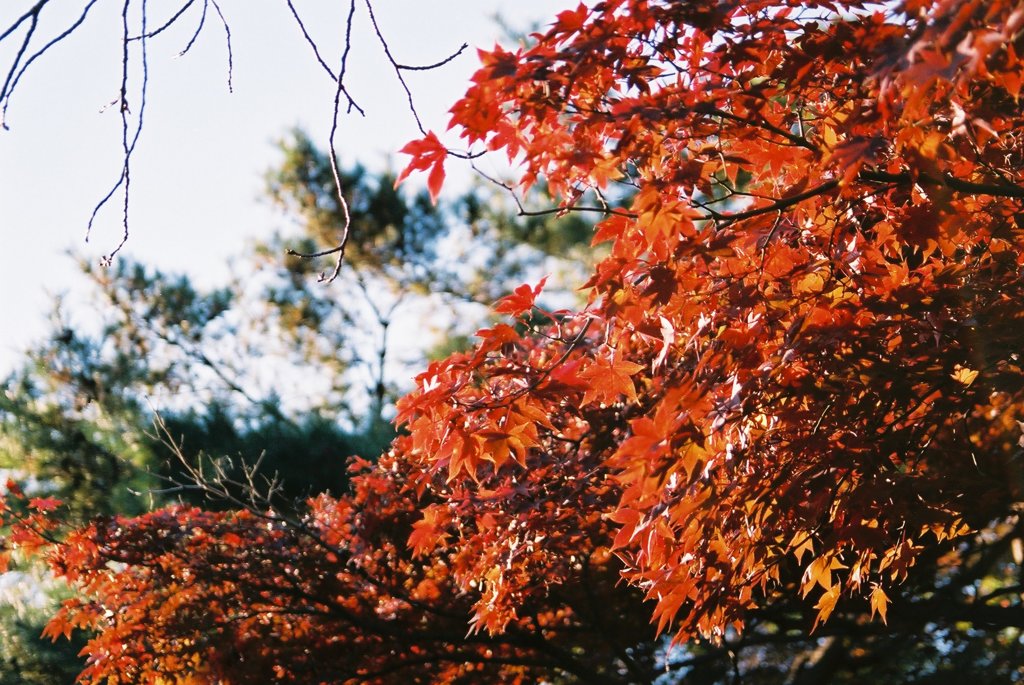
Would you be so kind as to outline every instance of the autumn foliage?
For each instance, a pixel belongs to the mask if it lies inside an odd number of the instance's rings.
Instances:
[[[1013,525],[1024,485],[1020,442],[1024,405],[1024,180],[1024,122],[1019,97],[1024,77],[1024,9],[1009,1],[801,2],[659,2],[611,0],[564,12],[525,48],[484,52],[472,86],[454,108],[449,142],[505,154],[520,169],[519,189],[543,181],[567,211],[603,211],[593,242],[604,254],[585,288],[590,304],[581,312],[545,311],[541,286],[522,286],[495,306],[504,319],[480,333],[476,348],[430,365],[398,407],[403,434],[379,463],[359,465],[352,495],[314,500],[304,520],[256,512],[213,514],[184,509],[92,523],[50,550],[52,565],[85,592],[50,624],[53,635],[84,625],[94,630],[87,683],[117,676],[132,682],[190,672],[196,682],[339,682],[404,682],[414,666],[425,682],[531,682],[553,673],[582,682],[640,682],[653,661],[633,648],[656,633],[715,641],[744,628],[750,616],[780,603],[809,609],[805,630],[824,628],[835,611],[853,612],[880,623],[894,620],[900,588],[958,567],[982,530]],[[429,170],[431,193],[439,191],[445,158],[434,133],[408,146],[411,170]],[[1020,603],[1001,603],[989,621],[1020,621]],[[627,190],[626,206],[587,202]]]

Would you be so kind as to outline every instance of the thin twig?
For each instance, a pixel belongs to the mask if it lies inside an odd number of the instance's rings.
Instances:
[[[225,33],[228,62],[228,74],[227,83],[229,93],[233,93],[233,56],[230,27],[223,14],[216,0],[210,0],[210,1],[219,17],[223,26]]]
[[[637,218],[637,214],[623,210],[615,209],[609,206],[602,196],[598,195],[602,206],[562,206],[541,210],[527,210],[512,186],[500,180],[489,175],[474,164],[470,167],[480,176],[489,182],[507,191],[517,208],[517,216],[529,217],[534,216],[558,215],[571,212],[590,213],[598,213],[608,216],[619,216],[627,218]]]
[[[312,49],[318,62],[330,77],[333,82],[337,82],[337,76],[321,55],[317,43],[313,40],[292,1],[293,0],[287,0],[287,4],[307,43]]]
[[[351,33],[355,10],[355,0],[350,0],[350,6],[346,24],[346,39],[337,78],[332,114],[332,123],[328,142],[330,166],[340,207],[343,213],[343,223],[341,241],[330,253],[337,253],[337,257],[334,269],[329,276],[322,273],[319,280],[326,283],[331,283],[337,278],[343,265],[346,247],[350,237],[351,217],[349,206],[345,198],[338,165],[335,141],[339,122],[341,96],[344,90],[344,79],[347,68],[347,61],[351,47]]]
[[[455,59],[465,51],[469,47],[467,43],[463,43],[455,52],[439,61],[428,65],[408,65],[395,63],[394,65],[398,70],[413,71],[426,71],[436,69],[449,63]]]
[[[286,254],[304,259],[310,259],[328,256],[336,254],[344,249],[344,245],[339,245],[337,246],[320,251],[311,253],[300,252],[290,248],[286,249]]]
[[[27,50],[33,35],[38,25],[38,15],[44,3],[40,2],[37,6],[36,11],[30,14],[30,23],[28,29],[16,54],[13,61],[4,83],[0,90],[0,96],[6,101],[11,83],[15,76],[22,58]],[[23,19],[20,19],[18,23],[20,24]],[[5,123],[2,128],[7,128]]]
[[[413,116],[418,128],[422,135],[426,136],[427,132],[416,109],[412,93],[402,74],[402,68],[392,55],[390,48],[380,29],[373,11],[371,0],[365,0],[371,23],[387,58],[394,69],[396,75],[406,94],[409,109]]]
[[[77,20],[70,26],[52,39],[30,57],[20,68],[14,78],[2,93],[3,106],[0,112],[0,126],[7,130],[6,115],[11,97],[25,72],[32,63],[46,53],[49,49],[72,33],[83,23],[91,9],[99,0],[90,0]]]
[[[128,22],[127,15],[132,0],[125,0],[123,12],[123,44],[122,80],[120,92],[119,107],[122,124],[122,145],[124,158],[122,176],[124,187],[123,212],[122,211],[123,233],[121,240],[111,253],[101,260],[108,266],[112,263],[112,259],[120,250],[127,241],[129,236],[129,227],[128,223],[131,179],[130,173],[131,151],[128,140],[129,132],[129,126],[128,117],[130,113],[127,98],[127,93],[129,74],[129,43]],[[145,21],[143,19],[141,47],[145,50]],[[143,16],[145,13],[145,0],[141,0],[143,4]]]
[[[338,255],[331,274],[321,273],[319,280],[326,283],[333,282],[339,275],[343,265],[346,247],[350,238],[351,218],[349,207],[344,195],[337,159],[336,139],[339,123],[342,94],[347,100],[349,113],[354,109],[365,116],[364,112],[354,100],[347,90],[344,82],[348,59],[352,45],[352,33],[356,5],[355,0],[350,0],[343,50],[339,71],[336,75],[323,58],[316,43],[291,0],[287,0],[287,4],[306,41],[312,48],[319,64],[335,80],[336,86],[332,114],[332,122],[328,144],[330,165],[338,199],[344,218],[339,244],[331,248],[311,253],[303,253],[289,249],[287,254],[305,259]],[[426,130],[416,109],[412,93],[403,75],[402,71],[420,71],[438,68],[452,61],[469,47],[464,43],[458,50],[434,64],[418,66],[397,63],[381,31],[374,12],[371,0],[365,0],[366,8],[376,36],[406,95],[409,108],[422,135],[426,135]],[[473,160],[481,154],[463,153],[448,151],[453,156]]]
[[[6,29],[0,36],[0,41],[2,41],[12,33],[25,21],[37,17],[43,7],[47,4],[48,0],[39,0],[35,5],[28,10]]]
[[[178,53],[178,57],[182,57],[189,52],[195,43],[205,24],[206,17],[209,4],[209,0],[204,0],[202,11],[198,25],[184,48]]]
[[[162,25],[158,28],[144,35],[146,38],[152,38],[166,30],[171,26],[194,4],[196,0],[188,0],[180,9]],[[130,37],[128,40],[132,42],[143,39],[143,35],[141,35]]]
[[[320,65],[333,82],[337,83],[338,77],[330,66],[326,62],[319,51],[319,47],[309,32],[305,24],[291,0],[287,0],[288,6],[304,38],[312,49],[317,60]],[[348,91],[343,85],[342,92],[346,97],[348,104],[347,111],[351,112],[354,108],[361,116],[365,116],[365,111],[361,108]],[[349,42],[351,34],[351,11],[350,16],[346,41],[346,53],[351,42]]]
[[[98,213],[120,188],[124,186],[124,198],[122,214],[123,233],[121,240],[112,252],[101,259],[101,264],[108,266],[127,241],[129,234],[130,176],[132,155],[141,134],[143,126],[148,80],[148,68],[146,34],[146,0],[142,0],[140,42],[142,69],[142,79],[140,91],[140,105],[134,134],[129,141],[130,124],[129,119],[130,111],[127,94],[128,90],[130,61],[129,42],[130,35],[128,17],[131,0],[125,0],[122,11],[122,77],[118,101],[122,125],[122,143],[123,161],[121,173],[118,180],[113,187],[95,207],[87,226],[86,241],[89,240],[93,224]]]

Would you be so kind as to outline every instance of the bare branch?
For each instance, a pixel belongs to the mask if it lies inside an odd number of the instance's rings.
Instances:
[[[328,283],[332,282],[339,276],[344,260],[345,250],[350,237],[351,217],[349,206],[344,194],[338,166],[336,146],[335,142],[340,113],[340,106],[341,96],[344,91],[344,79],[347,68],[347,61],[351,47],[351,34],[355,10],[355,0],[350,0],[349,12],[346,22],[346,30],[345,45],[337,78],[333,109],[332,124],[328,141],[329,160],[337,197],[344,216],[341,239],[338,245],[327,254],[336,253],[337,257],[334,269],[329,276],[322,272],[319,281]]]
[[[287,0],[287,4],[306,41],[312,49],[319,64],[330,77],[332,81],[337,81],[337,76],[321,55],[317,44],[311,36],[293,3],[292,0]]]
[[[517,208],[516,216],[538,216],[561,215],[573,212],[588,213],[597,213],[607,216],[620,216],[628,218],[636,218],[637,214],[623,210],[614,209],[599,195],[601,206],[570,206],[564,205],[542,210],[526,210],[522,200],[516,193],[514,188],[508,184],[488,174],[474,164],[470,167],[480,176],[487,181],[505,190],[512,199]]]
[[[194,4],[196,0],[187,0],[187,2],[179,8],[177,12],[173,15],[162,25],[158,28],[144,35],[147,38],[151,38],[163,32],[171,26]],[[128,41],[137,41],[143,39],[142,35],[130,37]]]
[[[12,33],[23,23],[27,20],[36,21],[42,8],[46,5],[49,0],[39,0],[35,5],[28,10],[10,25],[0,36],[0,41],[4,40]]]
[[[209,0],[204,0],[202,11],[199,22],[193,34],[187,44],[178,54],[179,57],[183,56],[189,52],[200,34],[205,24],[206,17],[209,4]]]
[[[121,169],[115,181],[94,206],[88,219],[85,234],[88,242],[101,211],[117,197],[121,200],[121,237],[115,247],[100,262],[109,265],[128,240],[133,156],[143,128],[149,76],[147,41],[164,33],[184,19],[190,10],[201,4],[197,24],[178,56],[186,55],[196,43],[206,24],[207,15],[211,5],[223,27],[227,53],[227,83],[229,91],[233,91],[233,51],[231,27],[218,0],[176,0],[172,5],[171,12],[152,27],[148,26],[148,0],[121,0],[121,81],[118,93],[110,104],[118,106],[121,122]],[[305,41],[312,49],[317,63],[336,85],[329,144],[332,173],[345,222],[338,245],[330,249],[310,254],[289,253],[306,258],[334,255],[338,258],[332,271],[321,274],[321,281],[332,282],[340,273],[350,230],[349,208],[343,192],[337,158],[337,142],[343,96],[347,114],[356,111],[365,117],[365,112],[348,91],[345,81],[348,60],[352,47],[357,0],[349,0],[341,62],[338,69],[331,68],[293,1],[285,1]],[[38,41],[41,11],[49,5],[49,0],[38,0],[0,31],[0,42],[9,40],[13,54],[0,87],[0,128],[7,129],[6,116],[12,95],[30,66],[82,26],[100,0],[82,0],[79,14],[73,21],[44,41]],[[406,64],[397,61],[381,29],[371,0],[363,0],[373,31],[404,92],[418,130],[425,135],[426,130],[416,108],[412,92],[404,76],[405,71],[428,71],[449,64],[468,49],[467,43],[437,62],[422,65]],[[482,154],[449,150],[448,155],[471,160]],[[130,90],[138,99],[137,108],[129,105]],[[132,52],[133,43],[139,43],[139,55]]]
[[[94,208],[86,229],[86,241],[89,240],[93,224],[99,212],[123,185],[122,225],[123,229],[122,238],[113,251],[101,259],[102,264],[109,265],[127,241],[129,236],[129,217],[131,170],[131,160],[143,127],[148,81],[148,67],[146,33],[147,16],[145,0],[141,1],[141,21],[140,44],[142,75],[140,91],[140,104],[135,123],[134,135],[130,135],[130,110],[128,99],[130,60],[130,36],[128,16],[132,0],[125,0],[122,9],[122,75],[119,96],[115,101],[119,107],[122,125],[122,144],[123,162],[120,176],[112,188]]]
[[[0,127],[6,130],[6,114],[12,94],[29,66],[51,48],[76,30],[84,21],[92,8],[99,0],[90,0],[77,20],[65,30],[53,38],[26,60],[12,80],[0,92],[0,100],[2,100],[2,110],[0,110]],[[12,67],[12,71],[17,65],[17,57],[15,63]]]
[[[395,70],[396,75],[406,94],[409,108],[422,135],[427,135],[427,132],[415,107],[413,96],[411,91],[402,74],[402,68],[392,55],[390,48],[380,29],[373,11],[371,0],[365,0],[371,23],[387,58]]]
[[[227,50],[228,64],[228,76],[227,83],[229,92],[233,92],[233,86],[232,82],[233,74],[233,57],[230,28],[216,0],[210,0],[222,23],[225,33],[225,37]]]
[[[319,47],[309,32],[305,24],[291,0],[287,0],[288,6],[304,38],[312,49],[319,64],[328,75],[333,82],[337,83],[338,77],[330,66],[325,61],[320,52]],[[348,102],[348,111],[357,110],[361,116],[365,116],[364,110],[359,106],[351,95],[343,85],[342,92],[346,97]],[[350,10],[350,17],[347,25],[346,46],[346,54],[350,45],[351,29],[351,8]]]
[[[38,19],[39,13],[45,4],[45,0],[41,0],[34,9],[21,18],[0,37],[0,41],[4,38],[27,18],[30,22],[28,29],[16,54],[13,61],[4,83],[0,90],[0,96],[6,101],[9,93],[9,89],[17,71],[22,58],[27,50],[33,35],[38,25]],[[5,123],[3,128],[7,128]]]
[[[449,63],[459,56],[469,47],[467,43],[463,43],[455,52],[439,61],[428,65],[417,65],[393,64],[397,69],[409,71],[424,71],[436,69]]]

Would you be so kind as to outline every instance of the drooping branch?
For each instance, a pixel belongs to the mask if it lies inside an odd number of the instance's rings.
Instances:
[[[117,197],[121,197],[121,236],[119,242],[101,261],[108,265],[125,244],[129,237],[133,161],[144,125],[149,74],[147,41],[162,39],[198,6],[200,10],[196,26],[179,55],[188,54],[203,32],[211,6],[223,29],[227,55],[227,84],[229,92],[233,90],[234,58],[230,25],[218,0],[179,0],[167,17],[155,25],[149,21],[148,0],[122,0],[120,16],[121,78],[117,96],[109,106],[117,108],[121,119],[121,165],[115,182],[94,206],[86,225],[87,242],[103,209]],[[40,39],[46,28],[40,17],[51,0],[38,0],[0,31],[0,46],[14,41],[14,49],[0,87],[0,128],[9,129],[9,111],[13,95],[31,66],[80,31],[100,0],[87,0],[75,20],[55,33]],[[328,146],[332,154],[339,202],[343,208],[347,204],[334,160],[343,102],[346,113],[366,114],[349,91],[346,76],[353,42],[361,33],[357,28],[357,4],[349,1],[344,26],[344,41],[338,69],[329,66],[318,43],[292,0],[287,0],[288,9],[304,40],[312,49],[315,60],[336,86]],[[396,60],[375,15],[372,2],[368,0],[364,4],[372,33],[383,48],[399,85],[405,93],[417,127],[423,129],[410,88],[403,75],[406,71],[426,71],[444,67],[465,52],[467,44],[437,62],[425,65],[409,65]],[[307,258],[336,255],[337,261],[333,270],[322,275],[322,280],[330,282],[339,275],[350,228],[347,220],[337,246],[326,250],[300,255]],[[131,92],[138,101],[134,106],[129,103]],[[134,83],[136,67],[139,73],[138,83]]]
[[[90,0],[79,16],[69,27],[54,37],[29,57],[20,67],[12,80],[8,75],[8,80],[0,91],[0,126],[7,131],[6,116],[11,97],[29,66],[42,56],[53,47],[69,36],[84,23],[90,11],[99,0]],[[17,57],[11,71],[17,66]],[[5,36],[0,36],[1,44]]]

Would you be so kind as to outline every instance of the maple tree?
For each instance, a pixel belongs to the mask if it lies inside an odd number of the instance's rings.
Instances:
[[[431,364],[398,407],[403,432],[377,464],[357,462],[351,495],[317,498],[301,519],[254,509],[218,514],[183,508],[98,521],[50,546],[54,503],[16,500],[7,513],[16,545],[47,548],[55,570],[84,590],[50,624],[51,636],[90,627],[86,681],[175,679],[209,682],[397,682],[415,675],[424,682],[653,682],[671,660],[656,655],[654,633],[725,644],[769,621],[826,636],[837,620],[866,634],[911,623],[1018,631],[1024,617],[1020,596],[1022,344],[1023,125],[1019,98],[1024,70],[1024,9],[1009,1],[911,0],[896,3],[727,1],[714,4],[609,0],[563,13],[527,47],[486,51],[471,88],[453,108],[451,138],[507,155],[520,168],[518,190],[544,181],[565,211],[600,212],[594,244],[609,244],[586,285],[590,303],[582,312],[544,310],[541,284],[519,287],[495,307],[509,319],[479,332],[477,347]],[[436,195],[446,164],[441,135],[430,133],[405,149]],[[620,183],[633,191],[628,208],[582,204]]]
[[[599,223],[594,241],[613,244],[588,283],[592,306],[573,320],[588,330],[519,355],[504,351],[523,342],[507,328],[490,330],[472,361],[452,360],[422,376],[423,389],[405,400],[404,411],[416,444],[409,457],[460,482],[503,467],[492,448],[467,434],[496,429],[505,436],[556,412],[593,430],[588,408],[612,410],[615,435],[603,460],[623,493],[608,517],[618,525],[614,546],[626,565],[625,576],[648,593],[660,628],[673,624],[679,638],[719,635],[786,583],[785,562],[793,557],[804,569],[796,587],[818,604],[817,622],[825,621],[842,597],[866,596],[872,613],[886,619],[886,587],[903,579],[921,551],[1013,513],[1020,492],[1018,320],[1021,211],[1019,106],[1024,11],[1010,3],[906,2],[883,8],[861,3],[681,3],[606,2],[565,12],[529,50],[488,52],[467,96],[453,107],[453,124],[464,139],[521,160],[524,187],[543,177],[570,210],[581,192],[617,181],[635,186],[633,205]],[[519,459],[567,432],[549,425],[550,437],[523,439]],[[503,310],[521,315],[534,304],[518,292]],[[482,612],[500,628],[501,609]]]

